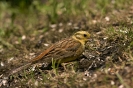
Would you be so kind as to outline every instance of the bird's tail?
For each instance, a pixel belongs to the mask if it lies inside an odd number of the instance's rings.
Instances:
[[[32,63],[28,63],[24,65],[12,70],[11,71],[9,74],[10,75],[12,75],[24,69],[25,69],[31,65],[32,65]]]

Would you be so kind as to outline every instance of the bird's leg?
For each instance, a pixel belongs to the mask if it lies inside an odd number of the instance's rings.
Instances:
[[[61,63],[61,64],[63,67],[65,71],[71,70],[71,71],[75,73],[75,67],[77,67],[77,61],[73,62],[65,63]]]

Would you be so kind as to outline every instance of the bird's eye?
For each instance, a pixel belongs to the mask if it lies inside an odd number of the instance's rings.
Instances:
[[[87,35],[85,34],[82,36],[87,37]]]

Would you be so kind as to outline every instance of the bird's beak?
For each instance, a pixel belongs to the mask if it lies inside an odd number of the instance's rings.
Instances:
[[[91,42],[93,40],[89,38],[87,42]]]

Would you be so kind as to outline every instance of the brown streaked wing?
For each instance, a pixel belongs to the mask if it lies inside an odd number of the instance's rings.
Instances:
[[[58,42],[52,45],[48,48],[45,50],[40,54],[31,60],[30,62],[34,63],[35,62],[45,57],[50,57],[51,55],[52,54],[55,52],[52,52],[56,50],[53,50],[57,48],[61,46],[59,45],[63,45],[61,44],[67,40],[68,39],[64,39],[64,40]],[[52,57],[53,56],[55,55],[52,55]],[[50,53],[51,53],[51,54],[50,55]]]
[[[35,62],[41,59],[48,53],[52,50],[54,46],[52,44],[52,46],[45,50],[40,54],[31,60],[30,62],[34,63]]]
[[[33,62],[37,61],[41,59],[44,59],[44,61],[49,62],[51,62],[52,58],[56,59],[57,60],[65,58],[73,57],[74,56],[76,51],[77,51],[80,46],[81,48],[81,43],[77,41],[73,40],[75,39],[70,38],[68,39],[63,39],[63,40],[58,42],[54,44],[50,47],[47,49],[42,53],[33,59]]]
[[[54,45],[53,49],[51,49],[51,51],[46,54],[43,58],[51,58],[49,59],[53,58],[56,59],[56,60],[65,58],[74,57],[76,52],[79,48],[80,46],[81,48],[81,43],[70,38],[70,39],[63,40],[59,42]]]

